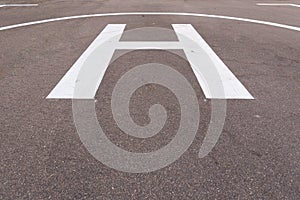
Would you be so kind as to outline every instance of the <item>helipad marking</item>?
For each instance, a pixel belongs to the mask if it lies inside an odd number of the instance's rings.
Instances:
[[[284,3],[258,3],[255,5],[262,6],[289,6],[296,7],[300,7],[300,5],[296,4]]]
[[[0,8],[5,7],[31,7],[38,6],[38,4],[3,4],[5,5],[0,5]]]
[[[252,23],[266,25],[281,28],[298,31],[300,32],[300,27],[298,27],[282,24],[277,23],[258,20],[252,19],[235,17],[218,15],[201,14],[193,13],[188,13],[166,12],[130,12],[126,13],[112,13],[94,14],[80,15],[76,16],[72,16],[57,18],[48,19],[37,21],[23,23],[6,26],[0,28],[0,31],[13,29],[16,28],[29,26],[34,25],[47,23],[51,22],[68,20],[73,19],[79,19],[96,17],[115,16],[126,16],[145,15],[165,15],[184,16],[205,17],[210,18],[225,19],[239,21],[248,22]]]
[[[168,41],[152,42],[145,42],[141,41],[137,42],[121,42],[119,41],[126,25],[124,24],[108,24],[96,39],[60,81],[47,97],[47,99],[93,99],[103,78],[105,72],[109,65],[111,59],[115,50],[120,49],[163,49],[167,50],[172,49],[180,49],[184,50],[185,54],[202,89],[206,98],[211,99],[254,99],[244,86],[240,82],[209,46],[191,24],[172,24],[173,28],[177,36],[179,41],[172,42]],[[218,91],[218,89],[211,87],[215,84],[218,75],[221,79],[224,91]],[[79,81],[84,90],[75,92],[75,86]],[[96,47],[99,52],[97,52],[97,56],[89,56]],[[81,70],[87,58],[90,64]],[[213,67],[218,71],[212,73]],[[81,73],[79,78],[79,73]]]

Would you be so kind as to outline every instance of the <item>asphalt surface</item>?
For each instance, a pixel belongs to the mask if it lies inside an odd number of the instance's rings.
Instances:
[[[195,199],[300,199],[300,122],[300,33],[296,31],[245,22],[201,17],[136,15],[131,16],[98,17],[54,22],[0,31],[0,199]],[[198,153],[207,129],[211,114],[210,100],[206,100],[193,72],[186,61],[168,52],[158,51],[134,51],[121,57],[110,65],[96,95],[96,107],[99,123],[111,141],[126,150],[136,152],[147,152],[157,150],[171,141],[178,128],[180,113],[178,102],[172,93],[162,86],[153,84],[142,87],[133,94],[130,106],[131,116],[136,123],[142,125],[149,123],[148,110],[151,105],[159,103],[166,108],[168,119],[162,131],[152,138],[140,139],[129,136],[122,132],[114,121],[111,109],[111,94],[117,80],[127,71],[137,65],[155,61],[168,65],[177,70],[189,80],[197,94],[201,114],[199,128],[195,139],[190,147],[177,161],[166,167],[157,171],[139,174],[133,174],[117,171],[106,166],[94,158],[83,145],[76,131],[73,119],[71,100],[48,100],[46,97],[72,65],[107,24],[127,24],[126,30],[145,27],[161,27],[171,29],[171,24],[185,23],[192,24],[224,62],[255,98],[255,100],[227,100],[227,115],[222,134],[217,144],[209,155],[202,159],[198,159]],[[300,27],[300,8],[287,6],[281,7],[255,6],[259,1],[246,0],[240,1],[188,1],[143,1],[92,0],[88,1],[45,1],[41,0],[23,1],[6,1],[0,0],[0,4],[11,3],[39,3],[38,7],[0,7],[0,27],[21,23],[74,15],[120,12],[182,12],[221,15],[262,20]],[[167,39],[172,40],[174,36],[170,35]],[[296,5],[300,1],[293,1]]]

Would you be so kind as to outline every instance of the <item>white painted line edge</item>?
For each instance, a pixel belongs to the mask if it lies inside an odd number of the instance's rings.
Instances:
[[[296,7],[300,7],[300,5],[296,4],[286,3],[258,3],[255,5],[262,6],[289,6]]]
[[[96,17],[117,16],[125,16],[146,15],[166,15],[183,16],[202,17],[213,18],[240,21],[258,24],[271,26],[281,28],[292,30],[300,32],[300,27],[292,26],[278,23],[259,20],[244,18],[235,17],[218,15],[203,14],[191,13],[187,13],[167,12],[127,12],[123,13],[113,13],[93,14],[81,15],[64,17],[48,19],[37,21],[28,22],[19,24],[10,25],[8,26],[0,27],[0,31],[8,30],[23,27],[34,25],[47,23],[51,22],[68,20],[75,19],[79,19]]]
[[[2,7],[34,7],[39,5],[37,4],[3,4],[5,5],[0,5],[0,9]]]

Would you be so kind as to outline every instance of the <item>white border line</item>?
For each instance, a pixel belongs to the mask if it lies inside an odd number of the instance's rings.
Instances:
[[[38,6],[38,4],[3,4],[5,5],[0,5],[0,8],[5,7],[31,7]]]
[[[7,30],[34,25],[47,23],[51,22],[68,20],[72,19],[76,19],[89,18],[96,17],[117,16],[125,16],[146,15],[165,15],[184,16],[205,17],[210,18],[225,19],[239,21],[248,22],[252,23],[266,25],[281,28],[292,30],[300,32],[300,27],[293,26],[282,24],[277,23],[258,20],[252,19],[243,18],[227,16],[215,15],[206,14],[188,13],[166,12],[126,12],[124,13],[113,13],[93,14],[81,15],[64,17],[48,19],[37,21],[29,22],[1,27],[0,26],[0,31]]]
[[[300,5],[296,4],[284,3],[258,3],[255,5],[262,6],[289,6],[296,7],[300,7]]]

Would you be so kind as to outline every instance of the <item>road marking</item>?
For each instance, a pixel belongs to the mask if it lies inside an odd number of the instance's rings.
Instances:
[[[173,49],[183,49],[183,45],[180,43],[174,41],[162,42],[152,41],[154,42],[149,41],[145,42],[130,42],[122,41],[117,44],[116,44],[118,49],[123,49],[127,50],[134,49],[146,50],[153,49],[166,49],[164,50]]]
[[[8,30],[23,27],[34,25],[47,23],[51,22],[68,20],[75,19],[79,19],[97,17],[119,16],[126,16],[147,15],[159,15],[184,16],[203,17],[221,19],[225,19],[230,20],[246,22],[258,24],[271,26],[281,28],[292,30],[300,32],[300,27],[293,26],[277,23],[271,22],[252,19],[235,17],[218,15],[201,14],[193,13],[187,13],[165,12],[129,12],[127,13],[114,13],[92,14],[82,15],[63,17],[59,18],[55,18],[29,22],[1,27],[0,26],[0,31]]]
[[[5,7],[31,7],[38,6],[38,4],[3,4],[5,5],[0,5],[0,8]]]
[[[47,99],[70,99],[78,97],[79,98],[86,98],[88,99],[93,98],[98,88],[113,54],[115,49],[111,46],[105,46],[101,52],[101,63],[98,59],[94,61],[95,65],[93,66],[89,66],[89,69],[86,74],[81,74],[81,77],[89,76],[90,78],[84,80],[92,80],[88,82],[82,83],[87,90],[83,91],[84,93],[74,95],[74,91],[76,82],[78,76],[82,66],[91,53],[98,47],[104,44],[105,42],[112,43],[119,41],[123,32],[125,28],[125,24],[115,24],[107,26],[91,44],[86,50],[79,58],[70,69],[57,85],[48,96]]]
[[[206,98],[211,99],[254,99],[250,93],[246,89],[209,46],[194,28],[189,24],[172,24],[173,28],[179,40],[175,42],[164,41],[158,42],[119,42],[125,28],[126,24],[108,24],[105,28],[71,68],[47,97],[49,99],[93,99],[101,82],[115,50],[120,49],[163,49],[167,50],[172,49],[183,49],[188,60],[203,91]],[[219,76],[223,87],[221,90],[216,84],[216,80]],[[84,90],[80,91],[74,91],[77,83],[80,83]],[[97,49],[97,56],[93,57],[92,52]],[[86,66],[85,63],[87,59],[91,59]],[[98,55],[101,55],[100,59]],[[79,73],[81,73],[79,78]]]
[[[262,6],[289,6],[296,7],[300,7],[300,5],[296,4],[284,3],[258,3],[255,5]]]
[[[203,91],[207,99],[254,99],[253,97],[236,77],[210,47],[197,31],[196,31],[192,25],[188,24],[176,24],[172,25],[177,36],[180,42],[184,43],[184,51],[190,64]],[[220,77],[224,91],[223,93],[218,92],[218,89],[214,90],[216,75]],[[210,67],[217,69],[217,74],[211,73]],[[193,42],[197,44],[193,44]]]

